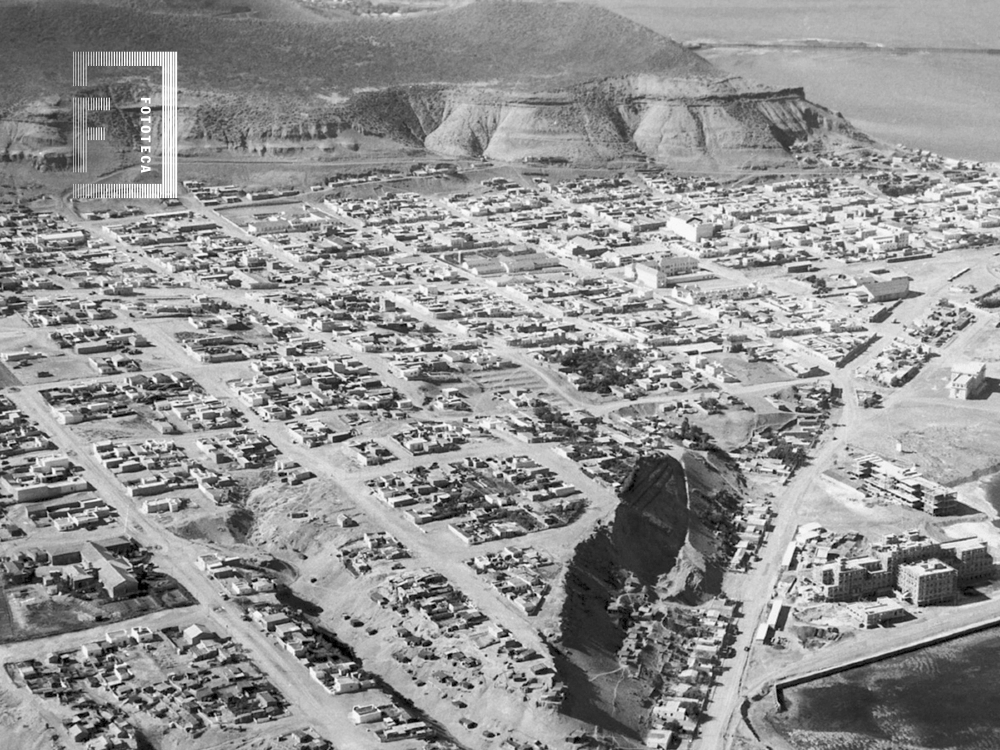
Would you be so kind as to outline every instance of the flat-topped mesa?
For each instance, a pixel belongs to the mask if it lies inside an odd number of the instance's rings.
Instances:
[[[590,163],[623,158],[648,158],[664,164],[695,166],[700,162],[734,166],[767,166],[788,161],[790,145],[824,132],[851,132],[845,120],[805,100],[800,89],[737,91],[722,91],[710,81],[663,79],[653,82],[648,75],[578,86],[568,91],[525,94],[517,91],[471,87],[453,88],[443,93],[444,103],[439,120],[432,118],[422,143],[432,151],[455,156],[479,156],[508,161],[548,157]]]

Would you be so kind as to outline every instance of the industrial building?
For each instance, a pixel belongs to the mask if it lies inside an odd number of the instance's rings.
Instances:
[[[863,300],[869,303],[877,303],[904,299],[909,293],[910,277],[903,275],[886,278],[879,278],[874,276],[864,277],[858,280],[859,286],[858,296]]]

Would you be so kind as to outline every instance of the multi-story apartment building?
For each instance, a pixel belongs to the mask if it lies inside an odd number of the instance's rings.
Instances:
[[[880,545],[875,546],[869,556],[841,560],[817,568],[813,579],[820,585],[822,598],[831,601],[852,601],[891,594],[895,590],[903,590],[899,576],[903,566],[934,560],[954,570],[956,587],[987,579],[993,574],[994,561],[985,542],[974,537],[942,543],[934,542],[915,530],[903,534],[887,536]]]
[[[901,597],[918,606],[952,602],[958,595],[958,572],[955,568],[933,557],[932,559],[900,566],[899,570],[897,588]]]
[[[855,475],[862,481],[862,488],[869,496],[902,504],[935,516],[953,515],[957,507],[956,492],[924,477],[912,468],[902,468],[874,454],[870,454],[857,459],[854,468]]]
[[[958,585],[967,585],[975,581],[986,580],[992,577],[994,570],[994,561],[988,550],[986,543],[974,537],[942,543],[939,557],[958,570]]]

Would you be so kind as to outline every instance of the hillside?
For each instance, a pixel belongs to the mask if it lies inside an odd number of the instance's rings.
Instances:
[[[651,692],[653,669],[640,678],[622,669],[617,657],[627,634],[629,601],[670,601],[685,605],[694,604],[719,593],[721,582],[720,560],[728,557],[732,516],[737,498],[732,491],[736,481],[696,454],[686,453],[680,461],[670,456],[650,456],[640,460],[619,493],[620,501],[612,523],[599,527],[574,550],[565,577],[566,597],[561,616],[561,645],[564,651],[558,667],[570,687],[564,709],[569,715],[627,736],[638,736],[643,700]]]
[[[672,75],[717,75],[712,65],[674,42],[604,9],[567,3],[481,2],[450,10],[404,18],[360,17],[329,24],[144,11],[131,3],[58,1],[7,2],[0,5],[0,48],[4,49],[4,90],[24,79],[41,94],[66,90],[69,83],[69,49],[161,49],[177,51],[182,73],[179,80],[183,89],[262,96],[313,97],[404,85],[471,83],[504,84],[543,88],[614,76],[670,71]]]
[[[804,99],[802,90],[770,91],[723,75],[704,59],[663,36],[605,10],[586,5],[487,0],[436,12],[313,20],[301,9],[283,14],[261,2],[223,4],[232,11],[216,15],[190,11],[196,0],[141,5],[123,0],[93,0],[89,2],[1,0],[0,13],[0,154],[9,159],[29,158],[39,150],[64,147],[68,136],[70,84],[70,49],[165,49],[179,52],[182,153],[228,150],[335,157],[349,151],[341,133],[351,129],[386,140],[385,148],[424,147],[434,153],[511,160],[546,157],[588,162],[643,157],[666,163],[722,163],[746,166],[782,162],[789,144],[824,131],[852,132],[842,119]]]

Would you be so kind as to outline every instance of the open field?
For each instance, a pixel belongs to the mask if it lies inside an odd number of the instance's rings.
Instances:
[[[995,404],[975,401],[957,402],[940,397],[908,401],[868,412],[878,417],[859,426],[852,444],[863,451],[878,453],[916,467],[931,478],[949,485],[960,484],[996,471],[1000,463],[994,453],[982,450],[982,446],[991,445],[1000,438],[1000,426],[995,418],[1000,401]],[[903,455],[896,454],[896,441],[902,441]]]

